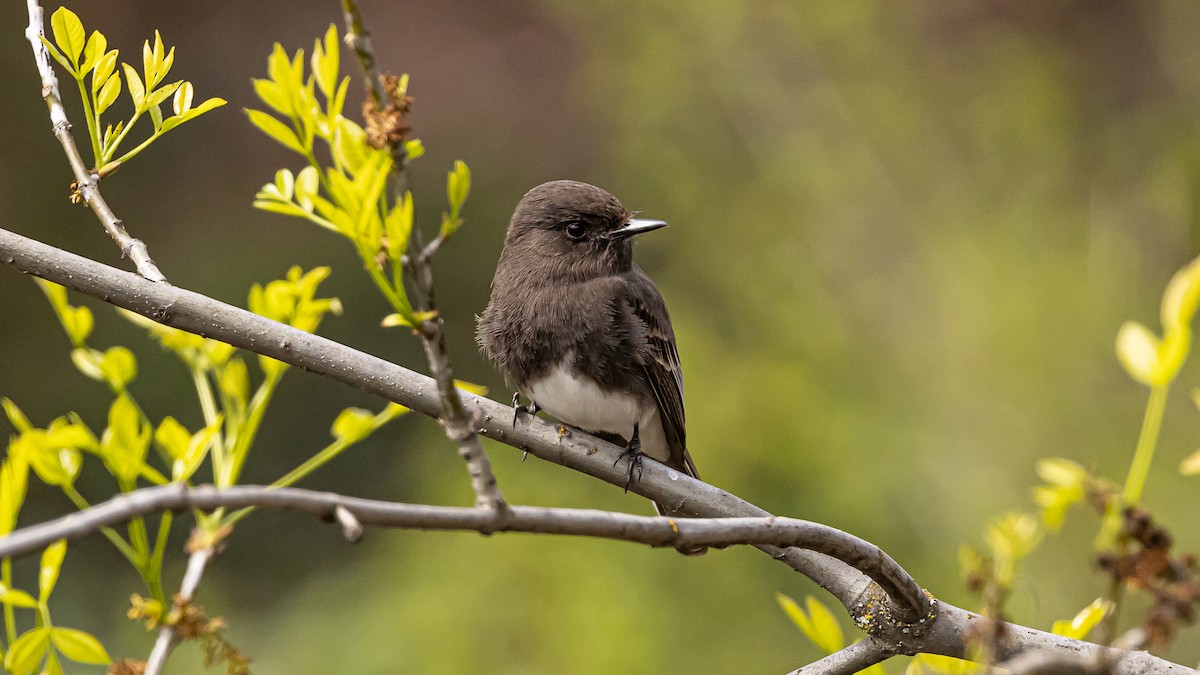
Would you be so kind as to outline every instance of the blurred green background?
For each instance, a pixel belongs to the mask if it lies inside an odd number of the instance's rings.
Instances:
[[[1186,0],[1017,0],[588,2],[366,2],[382,68],[411,74],[416,132],[430,151],[414,168],[418,219],[432,228],[444,203],[444,174],[455,158],[469,162],[474,178],[465,227],[436,258],[437,283],[458,375],[508,393],[498,374],[477,355],[472,338],[511,209],[528,188],[555,177],[591,181],[673,227],[639,241],[638,260],[657,281],[671,309],[686,375],[690,447],[704,478],[775,512],[832,524],[879,544],[940,598],[973,607],[959,577],[956,551],[1005,510],[1031,510],[1035,459],[1063,455],[1119,480],[1126,473],[1147,393],[1124,374],[1112,353],[1116,329],[1127,318],[1157,327],[1158,299],[1169,276],[1196,253],[1200,183],[1200,5]],[[778,608],[773,594],[826,596],[811,583],[753,550],[715,551],[697,560],[634,545],[562,538],[371,531],[357,547],[344,544],[336,528],[292,515],[265,512],[245,521],[205,579],[197,601],[229,621],[228,637],[254,657],[258,673],[466,673],[785,672],[819,656]],[[281,166],[300,168],[296,158],[252,129],[239,108],[258,107],[249,78],[263,76],[272,42],[306,50],[340,14],[337,2],[87,2],[72,7],[128,58],[157,27],[178,50],[173,76],[194,82],[198,99],[221,95],[231,104],[174,132],[103,185],[106,197],[174,283],[242,306],[250,284],[281,277],[290,264],[334,267],[325,289],[348,309],[322,326],[322,334],[423,371],[416,342],[377,326],[386,309],[345,244],[317,227],[250,208],[253,193]],[[90,213],[67,203],[68,168],[50,132],[18,4],[0,5],[0,117],[6,130],[0,162],[0,226],[126,268]],[[32,282],[0,269],[0,389],[40,424],[71,409],[101,429],[109,394],[71,368],[66,340]],[[434,422],[411,415],[303,484],[368,497],[467,505],[470,489],[457,455]],[[126,600],[141,582],[101,536],[73,545],[53,606],[56,622],[97,632],[117,656],[145,657],[152,637],[124,619]],[[1096,518],[1079,510],[1022,570],[1009,608],[1014,619],[1043,628],[1085,606],[1105,588],[1089,559]],[[381,407],[380,401],[297,371],[287,377],[247,470],[247,481],[271,481],[328,442],[328,426],[343,406]],[[1173,398],[1146,502],[1187,550],[1199,547],[1200,480],[1179,477],[1176,466],[1200,439],[1200,416],[1185,395],[1200,373],[1189,365]],[[489,442],[501,485],[511,502],[651,512],[645,500]],[[127,344],[142,360],[135,393],[155,419],[172,413],[194,429],[201,422],[184,369],[112,312],[97,308],[96,345]],[[71,510],[59,493],[34,489],[23,516],[29,523]],[[88,465],[84,493],[99,501],[111,488],[100,466]],[[198,648],[187,645],[174,656],[169,672],[201,672]],[[1194,628],[1166,656],[1193,665],[1200,656]],[[184,555],[178,553],[167,579],[175,587]]]

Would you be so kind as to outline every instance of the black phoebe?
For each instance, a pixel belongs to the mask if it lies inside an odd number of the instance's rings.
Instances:
[[[529,191],[520,201],[509,224],[494,278],[489,303],[479,320],[477,339],[482,350],[519,390],[513,401],[518,412],[544,409],[563,422],[626,447],[624,455],[630,463],[627,487],[640,467],[642,453],[692,477],[699,477],[686,445],[682,374],[673,331],[664,301],[653,282],[632,260],[632,236],[666,226],[664,221],[635,219],[611,193],[586,183],[562,180],[545,183]],[[533,403],[529,409],[518,406],[521,393]],[[656,503],[660,515],[675,514]],[[683,552],[702,553],[703,548]]]

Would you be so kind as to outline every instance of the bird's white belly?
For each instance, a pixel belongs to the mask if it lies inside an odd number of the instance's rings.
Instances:
[[[566,366],[571,361],[569,357],[543,377],[527,384],[524,393],[539,406],[563,422],[587,431],[613,433],[627,439],[631,438],[635,421],[639,423],[639,436],[644,454],[663,462],[670,456],[657,405],[642,406],[638,398],[631,394],[606,391],[590,379],[579,377]]]

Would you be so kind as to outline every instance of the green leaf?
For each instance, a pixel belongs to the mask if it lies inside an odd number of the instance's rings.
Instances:
[[[63,54],[61,50],[50,41],[43,36],[38,36],[41,42],[51,56],[70,73],[74,74],[77,71],[75,65]]]
[[[387,241],[387,247],[388,257],[392,260],[400,260],[408,246],[413,223],[413,201],[411,192],[406,192],[404,196],[389,212],[384,222],[384,229]]]
[[[130,96],[137,111],[142,111],[145,100],[146,91],[141,79],[135,70],[127,63],[122,63],[122,67],[124,72]]]
[[[350,442],[356,442],[366,437],[372,432],[374,415],[371,411],[352,407],[343,410],[334,421],[331,430],[332,435],[335,439]]]
[[[100,90],[106,85],[114,74],[116,64],[119,51],[115,49],[109,51],[101,56],[96,64],[92,77],[92,89],[93,95],[97,95]]]
[[[312,69],[318,85],[323,93],[328,97],[335,92],[340,64],[339,63],[339,41],[336,25],[331,23],[325,34],[323,49],[321,42],[317,42],[314,46]],[[322,52],[318,59],[318,51]]]
[[[487,394],[489,388],[484,385],[456,379],[453,381],[455,388],[471,394],[482,396]]]
[[[78,16],[66,7],[61,7],[52,14],[51,25],[54,39],[58,46],[70,60],[72,65],[71,70],[73,74],[79,75],[77,68],[79,58],[85,47],[86,32]]]
[[[251,122],[267,135],[288,148],[302,155],[307,154],[307,150],[301,143],[295,132],[273,116],[261,111],[250,109],[244,109]]]
[[[171,416],[167,416],[160,424],[154,435],[154,441],[171,459],[181,459],[186,453],[192,435],[186,428]]]
[[[1200,450],[1196,450],[1182,460],[1179,466],[1179,471],[1181,475],[1190,476],[1200,474]]]
[[[448,173],[447,188],[447,193],[452,212],[456,214],[461,208],[467,198],[470,188],[470,171],[467,165],[460,160],[456,160],[453,169]]]
[[[1069,621],[1063,620],[1055,621],[1052,628],[1053,633],[1077,640],[1085,639],[1090,631],[1104,619],[1115,607],[1114,602],[1099,597],[1079,612]]]
[[[43,603],[49,598],[57,582],[66,551],[67,545],[66,540],[59,540],[45,549],[41,558],[39,576],[39,601]]]
[[[37,600],[32,597],[29,593],[16,589],[10,589],[0,595],[0,603],[14,607],[36,609],[38,605]]]
[[[173,109],[176,115],[182,115],[191,109],[194,93],[193,85],[189,82],[183,80],[179,85],[175,92],[173,103]]]
[[[33,425],[15,403],[6,397],[0,397],[0,404],[13,427],[19,432],[25,432],[33,429]]]
[[[98,95],[96,100],[97,114],[102,114],[118,99],[121,89],[121,80],[119,75],[110,78],[105,82]]]
[[[38,627],[30,630],[18,637],[10,646],[4,660],[5,669],[12,675],[32,675],[46,656],[50,645],[50,629],[43,627]]]
[[[183,123],[195,118],[215,108],[225,105],[228,102],[221,98],[214,97],[206,100],[198,106],[196,106],[182,115],[177,115],[164,120],[163,127],[163,133],[164,133]]]
[[[163,125],[163,119],[161,110],[158,105],[148,105],[147,110],[151,119],[153,128],[156,135],[161,134],[161,130]]]
[[[105,54],[107,50],[107,41],[105,36],[98,31],[93,31],[86,44],[84,51],[84,61],[78,70],[81,77],[91,71]]]
[[[413,327],[415,323],[415,319],[398,313],[393,313],[384,317],[384,318],[381,322],[381,327],[399,327],[397,326]]]
[[[136,377],[137,371],[137,360],[130,350],[122,346],[114,346],[105,352],[100,364],[100,369],[104,379],[115,392],[123,391],[128,383]]]
[[[89,633],[75,629],[54,627],[51,631],[51,638],[55,647],[66,657],[79,663],[105,665],[111,663],[111,659],[99,640]]]
[[[12,532],[16,525],[17,517],[26,495],[29,467],[28,463],[23,457],[11,455],[0,464],[0,535],[6,535]]]
[[[1037,461],[1035,468],[1037,474],[1044,481],[1052,485],[1063,487],[1080,487],[1088,480],[1089,474],[1086,468],[1075,462],[1062,458],[1045,458]]]
[[[776,599],[787,615],[815,645],[827,653],[833,653],[843,648],[844,640],[841,628],[833,614],[818,600],[810,595],[806,599],[807,613],[802,609],[788,596],[777,592]]]
[[[175,93],[184,81],[178,81],[163,86],[152,93],[148,96],[146,103],[147,108],[158,107]]]
[[[425,148],[422,142],[418,139],[407,140],[405,144],[406,155],[411,161],[419,158],[425,154]]]
[[[76,368],[85,376],[96,381],[104,381],[104,374],[102,369],[102,365],[104,354],[98,350],[90,348],[78,348],[71,351],[71,359]]]
[[[101,457],[109,471],[115,476],[123,490],[132,488],[143,471],[144,460],[153,432],[149,425],[145,423],[140,412],[126,394],[120,394],[110,407],[108,425],[101,437]]]
[[[1169,282],[1163,296],[1160,313],[1163,327],[1168,332],[1177,327],[1190,325],[1200,303],[1200,256],[1177,272]]]
[[[1119,330],[1116,345],[1117,356],[1129,375],[1135,380],[1147,386],[1153,386],[1159,365],[1158,357],[1160,342],[1145,326],[1135,322],[1125,322]]]
[[[281,114],[290,116],[292,112],[291,98],[286,94],[278,82],[271,80],[253,79],[252,83],[257,96],[267,105]]]
[[[930,671],[946,675],[967,675],[982,671],[981,665],[968,660],[953,657],[931,654],[918,654],[911,662],[906,672],[924,673]]]

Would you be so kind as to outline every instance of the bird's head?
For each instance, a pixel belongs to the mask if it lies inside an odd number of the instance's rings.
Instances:
[[[563,278],[586,279],[628,271],[632,264],[632,239],[634,235],[658,229],[666,225],[665,221],[637,219],[614,196],[602,189],[582,182],[559,180],[542,184],[532,189],[520,200],[507,230],[503,257],[517,256],[524,263],[521,267],[534,269],[547,276]]]

